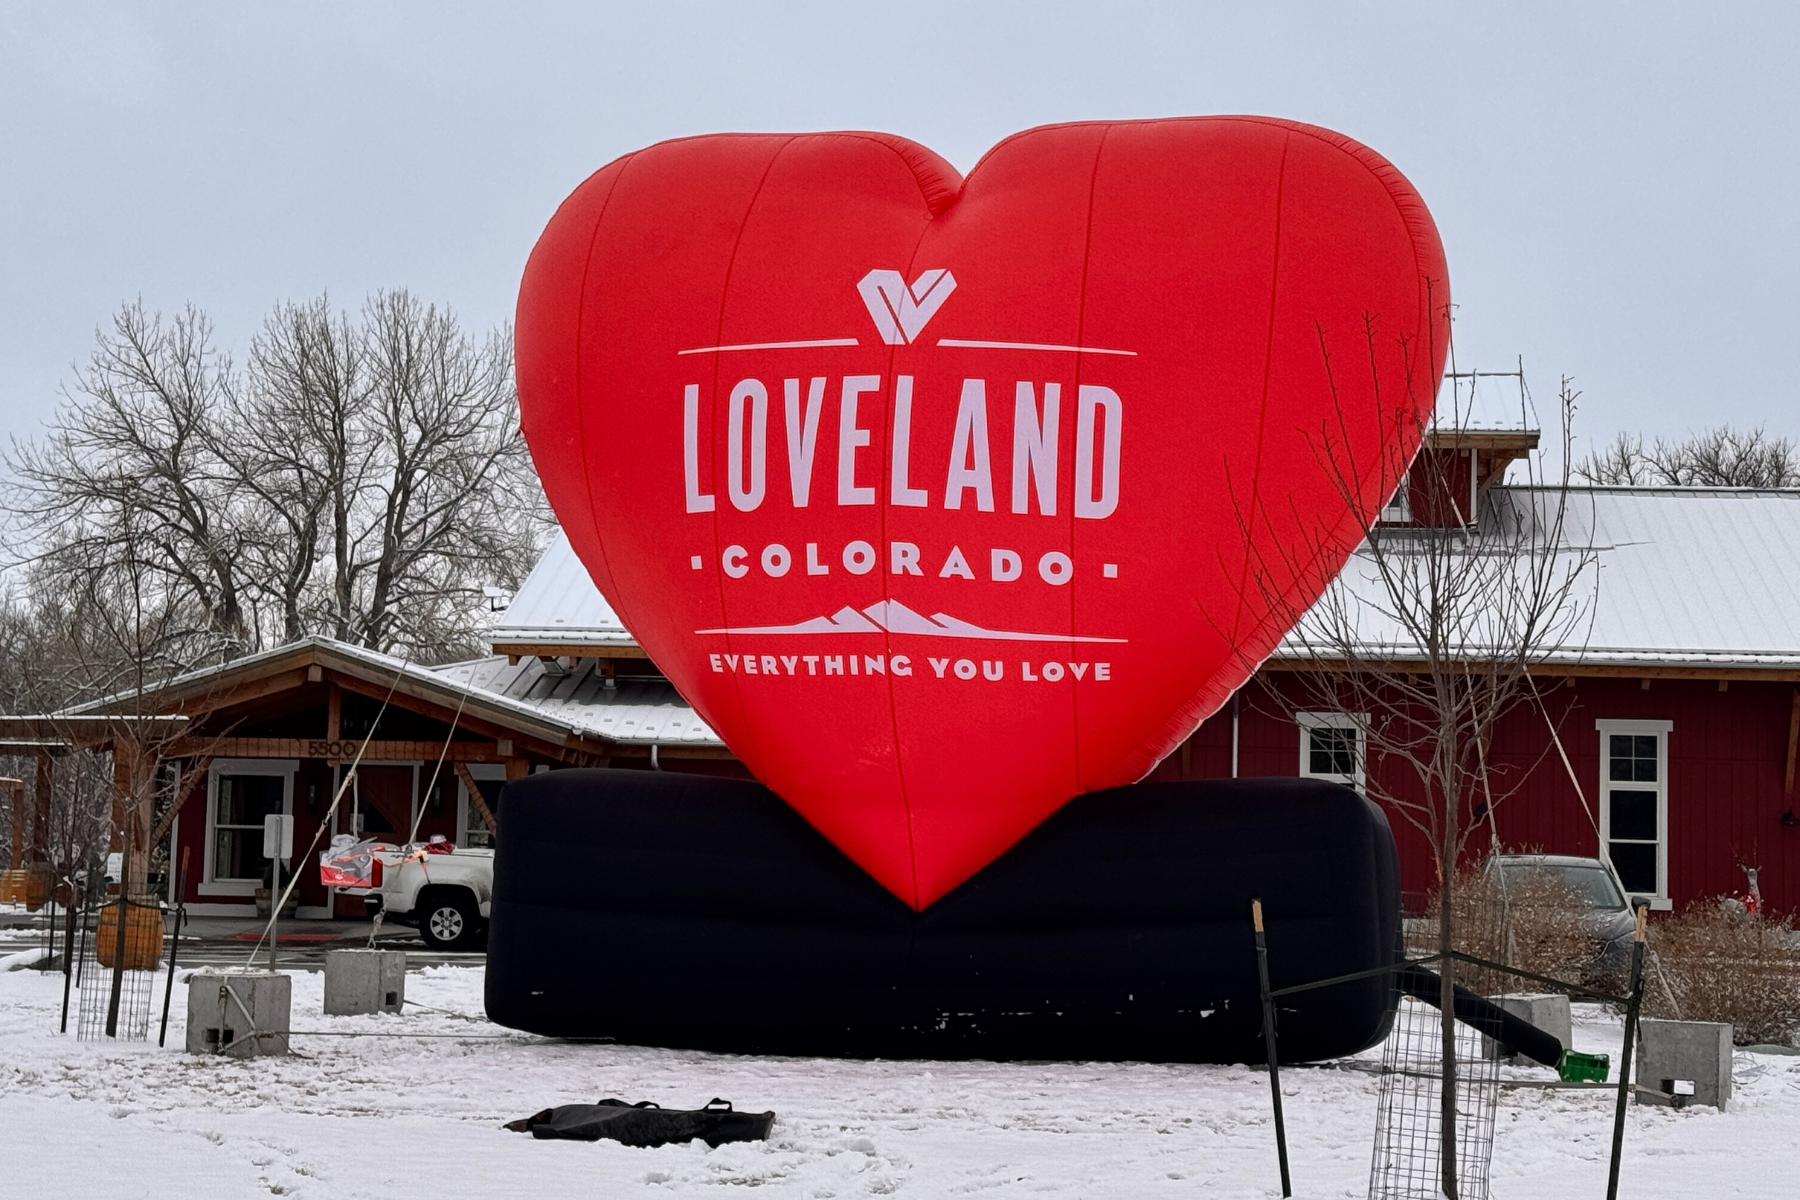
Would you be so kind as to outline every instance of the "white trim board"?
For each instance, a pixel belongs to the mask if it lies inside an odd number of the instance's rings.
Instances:
[[[208,769],[202,871],[197,890],[198,895],[252,895],[259,884],[256,880],[215,880],[216,819],[218,778],[222,775],[243,775],[281,777],[283,781],[282,813],[291,816],[293,812],[295,778],[299,764],[297,759],[222,758],[213,760]]]
[[[1299,732],[1297,777],[1339,783],[1362,791],[1366,783],[1367,737],[1370,716],[1365,713],[1329,712],[1296,712],[1294,719]],[[1354,770],[1350,775],[1316,773],[1310,770],[1310,732],[1317,729],[1341,729],[1355,731]]]
[[[1669,854],[1671,835],[1669,812],[1669,744],[1674,722],[1666,719],[1600,719],[1595,720],[1598,756],[1599,836],[1601,855],[1611,863],[1612,788],[1615,782],[1622,785],[1621,790],[1654,791],[1656,798],[1655,889],[1649,892],[1633,891],[1631,895],[1647,898],[1653,910],[1667,910],[1673,907],[1669,894]],[[1610,778],[1611,740],[1612,736],[1651,736],[1657,738],[1655,781],[1615,781]],[[1644,843],[1639,839],[1623,839],[1627,842]]]

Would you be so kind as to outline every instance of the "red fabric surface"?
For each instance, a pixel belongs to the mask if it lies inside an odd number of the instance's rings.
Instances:
[[[1327,130],[1261,117],[1220,117],[1044,126],[1002,141],[964,179],[928,149],[882,134],[718,135],[658,144],[611,163],[581,185],[553,217],[526,268],[517,314],[518,377],[525,431],[553,507],[595,581],[662,669],[747,766],[887,888],[920,909],[986,864],[1075,794],[1140,779],[1242,683],[1354,547],[1360,520],[1386,501],[1415,449],[1447,352],[1449,291],[1441,247],[1426,207],[1399,172],[1370,150]],[[1049,436],[1048,387],[1057,388],[1057,436]]]

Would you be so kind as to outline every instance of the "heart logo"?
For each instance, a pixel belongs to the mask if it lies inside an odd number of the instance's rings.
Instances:
[[[909,288],[898,271],[875,269],[860,281],[858,288],[884,343],[899,345],[911,343],[956,287],[955,277],[946,269],[926,270]]]
[[[1400,173],[1373,152],[1331,131],[1268,118],[1224,117],[1043,127],[1012,136],[963,178],[924,147],[880,134],[722,135],[657,144],[603,167],[564,201],[530,257],[517,310],[517,368],[524,428],[551,504],[596,582],[662,669],[750,770],[891,891],[921,909],[981,868],[1074,795],[1138,780],[1242,684],[1337,571],[1401,477],[1435,393],[1447,344],[1448,291],[1441,247],[1426,207]]]

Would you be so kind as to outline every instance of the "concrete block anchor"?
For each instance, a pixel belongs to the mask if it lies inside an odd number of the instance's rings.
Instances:
[[[329,1015],[351,1015],[383,1012],[400,1013],[403,1009],[405,998],[406,952],[402,951],[348,949],[328,951],[325,958],[324,987],[324,1014]]]
[[[189,976],[185,1050],[198,1054],[222,1054],[238,1058],[288,1054],[291,1028],[291,978],[285,974],[263,970],[237,971],[201,970]]]
[[[1566,1051],[1571,1049],[1572,1021],[1570,1001],[1565,993],[1509,993],[1492,997],[1492,1003],[1514,1016],[1557,1038]],[[1490,1039],[1483,1037],[1484,1050],[1490,1053],[1498,1052]],[[1520,1055],[1512,1054],[1504,1057],[1503,1061],[1514,1063],[1521,1061]]]
[[[1640,1020],[1635,1079],[1638,1103],[1683,1107],[1689,1104],[1705,1104],[1724,1110],[1731,1096],[1733,1055],[1732,1027],[1730,1023],[1644,1019]]]

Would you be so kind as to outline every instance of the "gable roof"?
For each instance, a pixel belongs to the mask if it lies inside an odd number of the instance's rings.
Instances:
[[[539,714],[616,743],[717,746],[724,744],[666,680],[619,677],[611,688],[593,659],[580,659],[567,673],[554,673],[538,658],[526,657],[513,664],[503,654],[435,669],[437,673],[463,687],[502,696]]]
[[[111,713],[202,711],[236,703],[285,678],[302,679],[314,667],[362,683],[365,694],[408,697],[447,711],[461,711],[462,719],[510,729],[550,744],[589,754],[606,754],[608,744],[675,744],[719,748],[722,743],[665,680],[627,680],[607,689],[589,661],[584,672],[557,678],[535,657],[512,665],[501,655],[433,668],[326,637],[311,636],[283,646],[177,676],[142,696],[115,696],[77,706],[53,717],[33,718],[62,728],[70,718],[95,718]]]
[[[565,532],[558,529],[550,544],[490,630],[489,641],[495,654],[587,654],[628,651],[641,656],[641,650],[573,551]]]
[[[1588,662],[1777,669],[1800,668],[1800,489],[1590,487],[1572,489],[1568,515],[1570,541],[1593,544],[1599,561],[1599,583],[1593,624],[1584,656]],[[1532,497],[1532,489],[1508,489],[1522,498]]]

